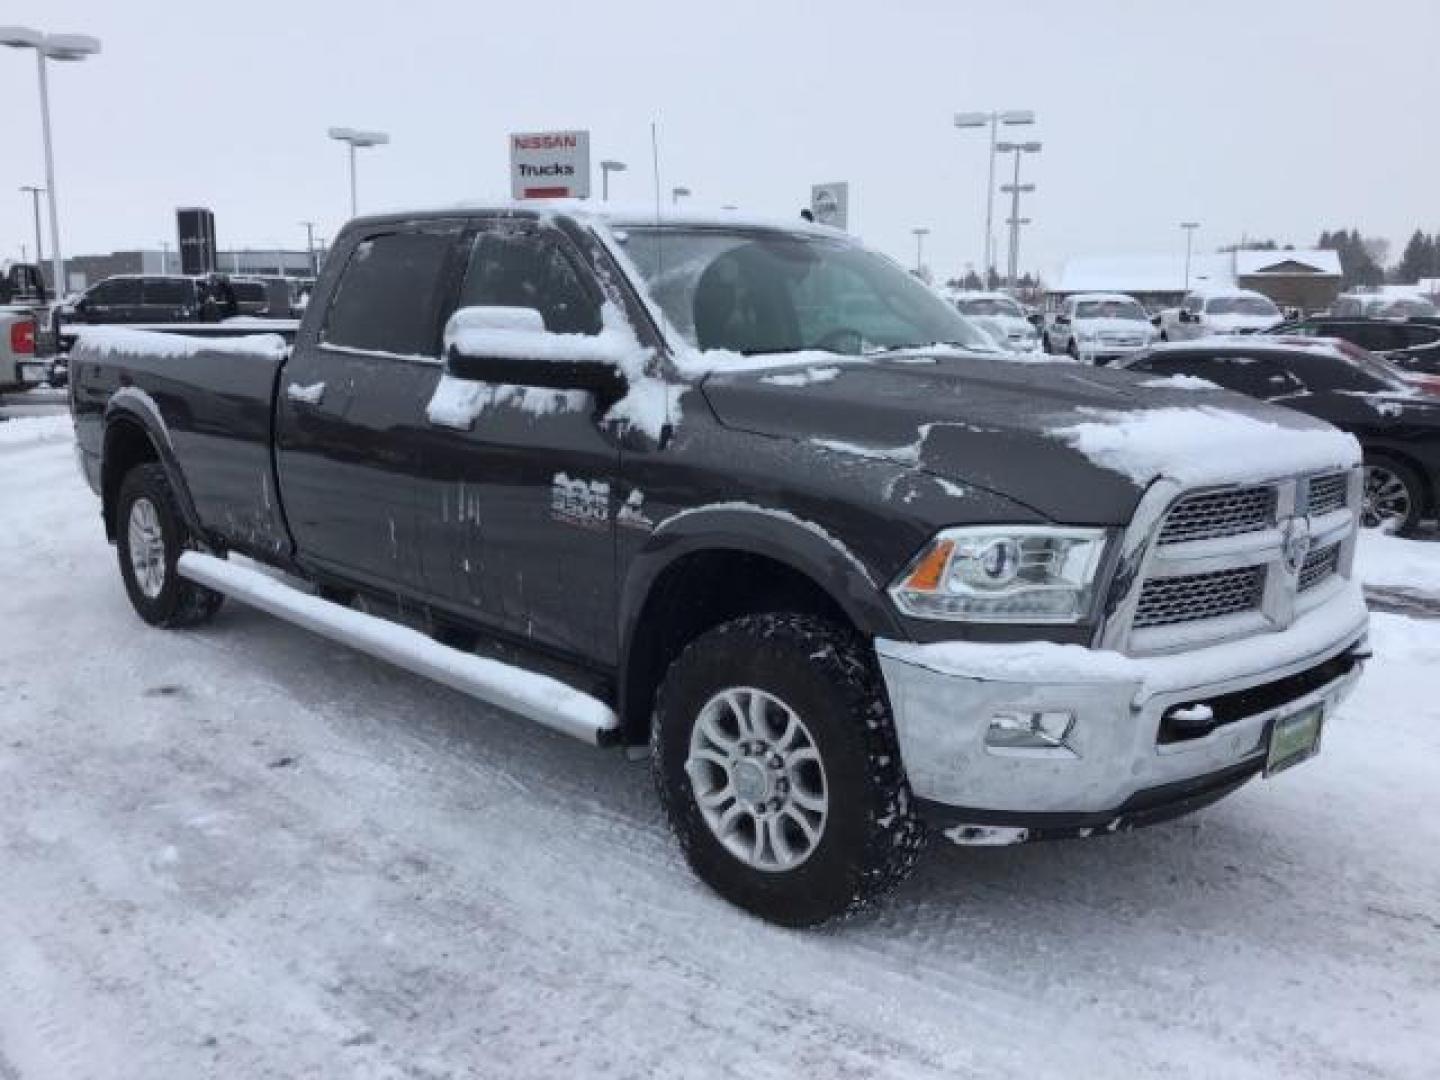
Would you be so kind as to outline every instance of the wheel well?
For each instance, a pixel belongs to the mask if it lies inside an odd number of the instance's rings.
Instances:
[[[655,694],[669,666],[689,642],[714,627],[744,615],[778,611],[798,612],[818,615],[846,627],[854,625],[841,606],[811,578],[787,564],[766,557],[736,550],[707,550],[683,556],[665,568],[652,585],[639,616],[627,656],[623,701],[623,727],[626,743],[634,745],[648,741]]]
[[[142,426],[130,420],[119,419],[111,423],[106,430],[102,460],[102,510],[108,539],[114,542],[117,527],[116,512],[120,488],[125,477],[138,465],[159,461],[159,456],[152,440]]]
[[[1387,461],[1402,465],[1413,472],[1421,485],[1425,512],[1433,511],[1437,505],[1437,491],[1428,470],[1419,462],[1404,453],[1386,448],[1366,449],[1364,456],[1367,463],[1373,460]]]

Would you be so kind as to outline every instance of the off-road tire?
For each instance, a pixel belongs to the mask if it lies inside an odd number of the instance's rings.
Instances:
[[[143,620],[153,626],[175,628],[197,625],[211,619],[223,605],[224,595],[180,577],[175,566],[182,552],[198,547],[184,519],[164,468],[156,463],[146,463],[133,468],[122,481],[116,511],[116,545],[121,574],[132,606]],[[163,582],[156,596],[148,596],[140,585],[132,558],[129,524],[133,506],[143,498],[153,506],[163,540]]]
[[[900,882],[914,866],[927,838],[905,776],[888,703],[874,657],[855,634],[819,617],[790,613],[745,616],[712,629],[689,644],[671,666],[659,691],[652,729],[652,767],[661,803],[691,869],[726,900],[769,921],[789,927],[807,927],[854,914]],[[824,766],[829,809],[821,835],[807,859],[791,869],[766,871],[752,867],[730,852],[704,819],[685,767],[693,731],[703,707],[721,690],[750,686],[782,700],[805,721]]]

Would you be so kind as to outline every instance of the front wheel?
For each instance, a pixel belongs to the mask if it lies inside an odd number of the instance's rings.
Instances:
[[[915,816],[885,695],[874,662],[853,634],[816,617],[793,613],[747,616],[717,627],[689,645],[668,671],[656,707],[652,757],[658,791],[672,828],[693,871],[727,900],[770,921],[793,927],[812,926],[859,910],[902,879],[913,866],[924,841],[923,826]]]
[[[224,596],[180,577],[176,567],[182,552],[195,546],[163,466],[152,463],[137,466],[122,480],[117,509],[117,550],[121,572],[132,606],[144,621],[154,626],[175,627],[194,625],[210,619],[222,605]]]
[[[1419,475],[1406,464],[1383,457],[1372,457],[1366,461],[1364,494],[1362,506],[1362,525],[1367,528],[1377,529],[1398,535],[1409,535],[1417,529],[1422,515],[1424,489]]]

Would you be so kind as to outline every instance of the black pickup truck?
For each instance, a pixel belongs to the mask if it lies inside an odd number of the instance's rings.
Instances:
[[[84,329],[72,366],[71,400],[81,457],[134,608],[150,624],[182,627],[213,616],[227,594],[592,743],[649,752],[660,797],[691,867],[726,898],[783,925],[811,925],[856,909],[904,876],[929,834],[980,845],[1115,832],[1187,812],[1316,753],[1322,725],[1360,674],[1368,617],[1351,569],[1362,480],[1354,441],[1317,420],[1223,392],[1122,372],[1007,361],[947,303],[891,261],[824,227],[715,218],[624,219],[567,206],[395,214],[352,221],[339,237],[293,343],[269,334],[219,341],[110,328]]]

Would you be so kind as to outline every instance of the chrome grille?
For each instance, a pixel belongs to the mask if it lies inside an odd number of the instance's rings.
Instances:
[[[1155,627],[1222,617],[1259,608],[1264,588],[1266,570],[1262,565],[1190,575],[1149,579],[1143,586],[1133,621],[1134,628]]]
[[[1344,508],[1348,501],[1348,474],[1338,473],[1312,478],[1309,482],[1309,514],[1320,515],[1333,512]]]
[[[1273,524],[1275,518],[1276,492],[1274,486],[1254,486],[1199,494],[1182,499],[1167,515],[1158,540],[1161,545],[1233,536],[1265,529]]]
[[[1310,553],[1305,560],[1298,576],[1297,591],[1303,592],[1320,584],[1334,574],[1338,567],[1340,551],[1340,543],[1335,543]]]

